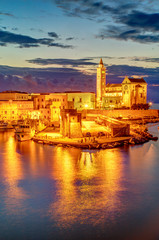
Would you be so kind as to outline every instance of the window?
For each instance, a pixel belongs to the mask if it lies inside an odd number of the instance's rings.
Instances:
[[[80,97],[79,102],[82,102],[82,98],[81,99]]]
[[[73,103],[74,102],[74,98],[72,98]]]

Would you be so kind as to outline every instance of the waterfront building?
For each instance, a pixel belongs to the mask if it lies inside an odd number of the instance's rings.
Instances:
[[[120,108],[122,104],[122,84],[112,84],[108,83],[105,88],[105,93],[103,97],[102,98],[102,105],[103,103],[102,107],[105,108]]]
[[[2,91],[4,92],[0,92],[0,100],[15,100],[22,101],[26,101],[30,99],[29,94],[25,92],[13,91]]]
[[[51,93],[41,94],[34,98],[34,107],[35,109],[40,111],[42,119],[47,120],[53,122],[59,122],[60,120],[60,111],[63,109],[76,109],[77,111],[81,111],[85,109],[94,109],[95,107],[95,93],[87,92],[73,91],[75,92],[70,91],[72,92],[58,93]]]
[[[51,122],[59,122],[60,120],[60,113],[61,109],[69,109],[69,107],[73,109],[74,108],[73,101],[71,106],[70,106],[67,98],[67,94],[65,93],[55,93],[50,95],[54,96],[53,97],[52,100],[52,104],[50,105],[51,111]]]
[[[143,78],[130,78],[126,76],[122,83],[122,102],[123,106],[130,107],[135,104],[146,104],[147,102],[147,84]]]
[[[105,94],[106,77],[106,68],[104,67],[103,60],[101,59],[98,67],[97,68],[97,72],[96,87],[96,95],[97,107],[99,107],[99,109],[102,105],[102,99]]]
[[[125,77],[122,83],[107,83],[106,85],[106,70],[101,59],[98,67],[97,68],[97,72],[96,93],[96,98],[97,108],[102,109],[122,108],[123,107],[130,108],[134,105],[141,104],[146,104],[147,102],[147,85],[146,81],[142,78],[136,77],[138,78],[129,77]]]
[[[61,110],[60,127],[60,134],[61,132],[62,136],[72,138],[78,138],[82,137],[81,122],[81,113],[77,112],[77,110],[75,109],[63,109]]]
[[[74,109],[78,109],[76,110],[81,111],[85,109],[94,109],[95,107],[95,93],[89,92],[83,92],[77,91],[75,92],[66,92],[67,94],[67,100],[74,103]]]
[[[56,122],[60,120],[60,111],[61,109],[65,109],[74,108],[74,104],[69,101],[66,93],[44,93],[34,98],[34,106],[36,110],[39,110],[40,114],[42,120],[47,121]]]
[[[0,104],[0,120],[9,121],[15,120],[26,119],[29,115],[29,113],[33,111],[33,101],[23,101],[25,100],[19,101],[15,101],[11,100],[7,101],[2,101],[1,99]]]

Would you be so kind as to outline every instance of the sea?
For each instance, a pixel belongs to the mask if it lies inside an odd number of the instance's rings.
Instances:
[[[10,240],[14,239],[19,240],[86,240],[90,239],[95,240],[99,239],[112,240],[116,239],[129,240],[155,240],[159,239],[159,141],[150,141],[144,144],[133,146],[126,146],[112,149],[96,150],[84,150],[73,148],[65,148],[58,146],[52,146],[35,143],[35,141],[17,142],[14,137],[14,131],[8,132],[0,132],[0,240]],[[149,132],[159,137],[158,125],[149,124]]]

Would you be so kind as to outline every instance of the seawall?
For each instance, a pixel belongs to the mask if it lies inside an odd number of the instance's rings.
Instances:
[[[154,109],[144,110],[135,110],[124,109],[120,110],[89,110],[83,111],[83,116],[89,116],[89,114],[99,114],[104,115],[109,117],[120,118],[118,117],[127,118],[149,118],[154,117],[158,118],[159,116],[159,110]]]

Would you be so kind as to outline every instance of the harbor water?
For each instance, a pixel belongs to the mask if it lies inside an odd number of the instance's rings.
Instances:
[[[82,150],[74,148],[67,148],[38,144],[32,141],[21,142],[17,142],[14,137],[14,132],[0,132],[0,240],[22,239],[31,240],[42,240],[49,239],[56,240],[79,239],[83,240],[90,239],[114,239],[133,240],[137,239],[152,240],[159,239],[159,141],[150,141],[142,145],[130,146],[125,146],[120,148],[100,150]],[[154,136],[159,136],[157,125],[148,128]]]

